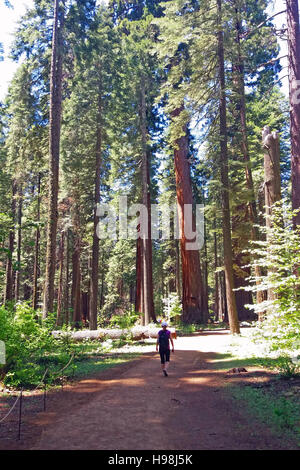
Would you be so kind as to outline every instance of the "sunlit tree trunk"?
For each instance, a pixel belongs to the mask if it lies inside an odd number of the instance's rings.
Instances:
[[[277,132],[271,133],[269,126],[265,126],[262,133],[262,143],[264,150],[264,185],[265,203],[266,225],[267,229],[271,228],[271,223],[272,205],[281,199],[281,188],[280,165],[280,153],[279,138]],[[269,288],[268,291],[268,300],[274,300],[275,296],[273,289]],[[267,241],[268,239],[268,230],[267,231]]]
[[[189,143],[187,125],[184,128],[184,135],[174,141],[174,157],[175,165],[176,187],[179,221],[181,232],[180,244],[181,252],[182,280],[182,298],[183,312],[182,319],[184,323],[206,323],[208,315],[207,308],[204,296],[203,287],[203,283],[200,264],[199,249],[188,250],[186,244],[196,241],[195,239],[191,240],[186,237],[185,223],[184,216],[185,204],[193,205],[193,200],[192,187],[190,173],[190,166],[188,160],[188,149]],[[177,118],[183,110],[183,106],[171,112],[172,119]],[[195,230],[195,220],[192,221],[193,230]]]
[[[300,36],[299,15],[298,0],[286,0],[287,12],[288,40],[289,74],[290,113],[291,152],[291,167],[292,189],[292,207],[294,210],[300,208]],[[300,210],[294,218],[294,226],[300,225]]]

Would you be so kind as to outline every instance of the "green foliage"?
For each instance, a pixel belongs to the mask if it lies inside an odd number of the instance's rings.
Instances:
[[[265,318],[262,323],[258,323],[256,337],[262,341],[267,341],[273,350],[285,349],[292,351],[296,349],[295,344],[300,338],[300,253],[299,249],[300,241],[300,229],[293,230],[293,212],[289,205],[278,203],[272,208],[271,227],[265,231],[267,236],[266,241],[255,242],[252,252],[254,259],[251,266],[259,265],[267,273],[258,279],[254,275],[249,279],[250,285],[244,289],[254,292],[261,290],[273,290],[275,298],[253,306],[248,306],[258,312],[265,312]]]
[[[199,325],[191,324],[179,323],[176,328],[177,328],[178,333],[183,335],[187,334],[191,334],[199,330]]]
[[[163,309],[164,317],[168,319],[171,323],[178,324],[180,320],[180,318],[182,314],[182,304],[177,294],[175,293],[170,293],[168,297],[163,299],[163,303],[164,307]]]
[[[74,343],[66,342],[65,338],[56,340],[51,334],[53,327],[53,315],[45,322],[41,320],[41,315],[24,302],[13,305],[9,308],[0,307],[0,340],[5,341],[6,353],[6,364],[0,368],[0,374],[6,386],[15,387],[26,387],[30,388],[39,385],[47,367],[48,371],[46,378],[47,383],[52,383],[56,381],[57,377],[56,373],[66,365],[70,359],[72,353],[81,355],[79,349]],[[71,364],[68,369],[71,370],[75,366]]]
[[[285,356],[281,356],[276,359],[276,369],[279,371],[281,375],[287,378],[290,378],[296,376],[299,372],[300,374],[300,361],[298,365],[298,363],[294,363],[292,359],[287,355],[283,355]]]
[[[117,315],[113,315],[110,320],[110,325],[113,327],[117,327],[121,329],[125,329],[130,328],[134,325],[139,318],[139,314],[137,313],[133,310],[128,310],[123,314]]]
[[[267,391],[245,387],[231,387],[230,391],[235,399],[243,403],[247,408],[248,413],[268,425],[274,432],[279,433],[285,432],[294,437],[299,435],[299,426],[300,412],[299,401],[294,401],[281,396],[277,397]]]
[[[2,373],[5,377],[4,380],[5,384],[13,386],[26,385],[33,385],[38,383],[42,374],[42,367],[38,365],[38,361],[45,352],[53,349],[53,339],[46,328],[40,325],[36,317],[36,312],[31,309],[26,303],[16,305],[16,311],[12,308],[8,310],[0,306],[0,339],[5,342],[6,350],[6,364],[2,368]]]

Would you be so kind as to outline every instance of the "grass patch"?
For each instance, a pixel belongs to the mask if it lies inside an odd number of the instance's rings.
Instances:
[[[292,377],[286,376],[282,371],[269,377],[269,380],[257,383],[247,379],[247,382],[241,384],[242,374],[239,378],[239,383],[227,382],[226,391],[230,397],[234,399],[248,415],[259,420],[268,426],[273,433],[296,441],[297,445],[300,446],[300,402],[299,398],[300,380],[299,374]],[[217,354],[212,362],[213,369],[226,371],[236,367],[260,367],[269,370],[274,370],[280,371],[280,358],[265,358],[261,357],[241,358],[236,357],[229,353]]]
[[[125,354],[107,357],[96,357],[88,359],[81,360],[74,363],[74,368],[70,367],[65,370],[70,378],[77,378],[94,374],[107,369],[130,361],[135,359],[141,355],[138,353],[129,353]]]
[[[176,329],[177,335],[182,336],[202,331],[212,331],[228,329],[228,324],[224,323],[210,323],[206,324],[178,324],[174,325]]]
[[[277,393],[277,389],[276,385],[271,385],[268,389],[264,388],[258,389],[247,386],[234,385],[227,388],[232,397],[240,403],[249,415],[259,420],[268,426],[273,433],[280,435],[284,434],[285,438],[295,439],[299,447],[300,445],[300,408],[299,397],[289,398]]]
[[[231,369],[235,367],[255,367],[259,366],[271,369],[275,368],[277,363],[277,359],[273,358],[254,357],[248,358],[240,358],[236,357],[229,353],[220,354],[222,353],[215,353],[216,359],[212,360],[213,368],[217,370],[224,370]]]

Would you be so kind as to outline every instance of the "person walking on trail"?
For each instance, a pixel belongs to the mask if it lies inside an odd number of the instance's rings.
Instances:
[[[172,351],[174,354],[174,345],[171,333],[167,328],[168,325],[166,321],[163,321],[161,325],[163,329],[158,332],[158,333],[156,345],[156,351],[160,350],[159,351],[160,356],[161,360],[161,365],[164,376],[168,376],[168,374],[167,370],[169,365],[170,357],[170,347],[169,342],[171,342],[172,346]]]

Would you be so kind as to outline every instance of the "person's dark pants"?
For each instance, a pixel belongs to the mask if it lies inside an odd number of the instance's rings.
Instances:
[[[169,349],[167,350],[160,350],[159,352],[161,360],[161,364],[165,364],[165,362],[169,362],[170,358],[170,351]]]

